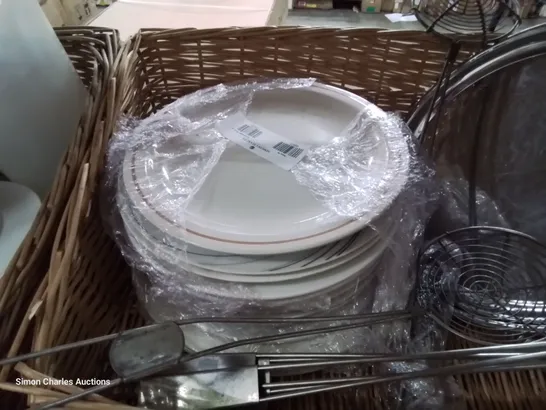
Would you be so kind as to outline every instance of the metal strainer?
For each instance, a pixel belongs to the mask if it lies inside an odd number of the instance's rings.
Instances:
[[[545,339],[546,324],[546,247],[528,235],[504,228],[479,226],[460,229],[436,238],[425,247],[419,259],[420,278],[419,289],[420,299],[435,317],[443,318],[438,323],[450,332],[473,342],[484,345],[530,342]]]

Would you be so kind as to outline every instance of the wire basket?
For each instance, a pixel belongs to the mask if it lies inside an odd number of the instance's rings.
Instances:
[[[324,82],[343,87],[367,98],[386,110],[400,112],[404,117],[423,93],[434,84],[440,73],[447,48],[444,42],[420,32],[385,32],[363,29],[284,28],[265,28],[199,30],[189,29],[161,32],[145,31],[124,47],[118,59],[106,96],[106,106],[99,119],[91,150],[78,177],[70,187],[72,193],[67,202],[56,205],[67,215],[58,223],[56,240],[50,250],[53,269],[41,271],[42,277],[46,272],[44,288],[30,290],[35,299],[25,301],[20,308],[24,318],[32,315],[32,327],[21,320],[20,336],[31,338],[34,350],[98,336],[143,325],[132,288],[130,270],[104,229],[100,218],[96,194],[100,179],[99,173],[84,170],[101,168],[107,139],[111,136],[114,123],[122,113],[145,116],[181,96],[207,86],[257,76],[314,76]],[[106,368],[108,353],[106,346],[94,345],[84,348],[37,360],[28,366],[18,365],[16,370],[27,378],[38,379],[48,376],[67,379],[84,378],[110,378],[112,369]],[[271,409],[328,409],[387,408],[386,389],[376,386],[369,389],[338,394],[325,394],[271,404]],[[54,388],[23,388],[5,383],[2,388],[16,390],[27,395],[32,404],[68,394]],[[100,409],[125,409],[120,403],[131,403],[133,391],[113,391],[111,399],[100,398]],[[13,344],[12,353],[24,353],[28,346]],[[473,50],[464,48],[459,55],[461,60],[467,58]],[[77,409],[89,408],[89,403],[76,402],[71,405]],[[509,384],[507,388],[516,397],[520,390]],[[481,385],[472,381],[472,385],[479,393]],[[491,401],[486,398],[479,404],[486,407]],[[528,373],[521,373],[527,381]],[[98,400],[93,405],[99,408]]]
[[[499,42],[511,34],[521,23],[518,0],[424,0],[415,11],[416,18],[420,21],[427,31],[447,40],[452,45],[447,55],[442,73],[434,90],[433,103],[428,113],[424,127],[423,134],[427,134],[428,126],[432,127],[432,140],[436,137],[438,126],[438,118],[443,112],[443,107],[452,72],[455,65],[462,43],[481,41],[482,50],[494,42]],[[431,121],[434,104],[438,104],[438,114],[435,120]]]
[[[429,30],[446,37],[453,35],[465,36],[465,41],[480,41],[484,43],[495,40],[497,41],[511,34],[521,21],[519,16],[520,12],[519,2],[512,0],[423,0],[415,14],[417,19]]]
[[[487,345],[520,343],[543,340],[546,336],[546,247],[530,236],[509,229],[494,227],[469,227],[450,232],[430,242],[423,251],[419,259],[421,281],[419,289],[437,317],[449,315],[444,326],[450,332],[477,344]]]

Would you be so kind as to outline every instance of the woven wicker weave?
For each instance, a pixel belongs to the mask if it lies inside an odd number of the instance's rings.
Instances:
[[[34,323],[29,323],[29,310],[35,301],[43,297],[47,284],[47,274],[55,260],[52,256],[52,249],[57,248],[59,224],[69,216],[65,213],[67,201],[74,195],[74,188],[82,177],[81,164],[100,154],[91,150],[92,144],[103,133],[100,119],[105,117],[105,104],[104,96],[107,90],[109,79],[112,75],[114,58],[119,54],[120,42],[116,31],[90,27],[85,29],[66,27],[55,31],[86,87],[89,94],[85,111],[80,121],[76,134],[62,160],[53,185],[32,228],[2,279],[0,299],[0,351],[2,356],[28,350],[32,334]],[[4,368],[0,373],[0,379],[5,381],[9,368]],[[92,166],[93,172],[97,171],[96,166]]]
[[[406,115],[414,103],[438,79],[447,47],[434,38],[419,32],[380,32],[376,30],[295,28],[269,28],[205,30],[145,31],[125,46],[114,64],[102,107],[92,133],[81,139],[81,146],[73,147],[82,165],[74,169],[69,183],[64,183],[62,201],[51,202],[55,215],[46,246],[41,248],[43,262],[31,265],[28,258],[20,257],[22,267],[30,266],[39,278],[12,288],[2,296],[12,302],[11,308],[17,315],[11,326],[19,326],[19,340],[13,343],[10,354],[21,353],[30,348],[39,349],[130,328],[143,323],[132,291],[129,269],[101,224],[97,194],[106,143],[112,133],[115,121],[122,114],[144,116],[183,95],[213,84],[259,76],[312,76],[328,83],[344,87],[376,103],[384,109]],[[544,405],[545,382],[540,373],[519,372],[516,376],[510,374],[461,377],[460,382],[466,391],[468,404],[474,409],[528,409]],[[45,374],[59,378],[100,378],[113,376],[107,366],[106,346],[95,345],[15,367],[18,372],[28,378],[41,378]],[[361,391],[316,396],[270,405],[283,410],[324,409],[385,409],[385,390],[380,386]],[[27,394],[35,404],[68,393],[40,388],[21,387],[10,383],[1,383],[0,388]],[[89,54],[80,53],[73,43],[67,46],[67,50],[74,50],[73,60],[80,73],[96,72]],[[74,402],[72,408],[117,409],[124,408],[103,398],[93,398],[94,403]],[[127,402],[126,391],[114,392],[113,399]],[[30,347],[19,342],[26,336],[33,341]],[[81,32],[70,32],[80,40],[88,36]],[[23,293],[26,297],[20,302],[14,289]],[[30,311],[34,314],[30,326],[27,318]],[[466,58],[470,51],[464,50],[459,58]]]
[[[139,65],[145,70],[145,78],[149,83],[136,104],[140,114],[171,101],[182,95],[210,85],[253,77],[266,76],[313,76],[324,82],[343,87],[367,98],[383,108],[406,114],[424,91],[434,84],[445,57],[446,47],[436,39],[419,32],[398,31],[381,33],[377,30],[359,29],[289,28],[271,28],[208,30],[186,30],[172,31],[168,34],[143,33]],[[460,59],[465,59],[469,53],[463,52]]]

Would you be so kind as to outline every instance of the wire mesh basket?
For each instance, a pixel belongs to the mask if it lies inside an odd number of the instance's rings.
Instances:
[[[424,249],[419,259],[420,275],[419,289],[426,292],[426,298],[438,316],[448,311],[450,316],[443,326],[450,332],[477,344],[487,345],[521,343],[545,340],[546,310],[545,304],[546,296],[546,247],[530,236],[509,229],[497,227],[478,226],[460,229],[443,235],[430,242]]]
[[[478,41],[484,43],[495,40],[497,41],[511,34],[520,22],[520,7],[518,1],[508,0],[424,0],[419,5],[416,15],[417,19],[429,30],[448,38],[452,35],[466,36],[465,41]]]
[[[17,322],[19,339],[30,338],[31,344],[12,343],[10,355],[108,334],[144,324],[132,289],[130,270],[101,224],[96,198],[106,141],[111,136],[116,120],[123,114],[145,116],[181,96],[211,85],[256,76],[313,76],[324,82],[345,88],[367,98],[384,109],[406,116],[414,103],[434,84],[440,73],[448,46],[440,40],[420,32],[384,32],[364,29],[266,28],[202,30],[187,29],[162,32],[144,31],[125,46],[113,64],[115,70],[110,71],[104,109],[100,112],[90,144],[79,147],[85,159],[66,191],[70,193],[64,202],[57,202],[59,218],[55,220],[56,229],[50,246],[45,252],[52,262],[37,269],[43,284],[25,290],[30,297],[20,303]],[[81,349],[38,359],[28,365],[17,364],[15,373],[34,380],[47,376],[67,379],[112,377],[112,370],[106,366],[108,354],[106,346],[93,345]],[[337,394],[325,394],[271,404],[270,408],[295,409],[327,409],[386,408],[386,390],[378,385],[368,389]],[[30,403],[41,403],[70,393],[54,388],[23,388],[5,382],[1,387],[26,394]],[[91,406],[102,409],[128,408],[134,393],[130,390],[112,392],[112,398],[95,398]],[[511,378],[505,389],[511,392],[513,405],[502,408],[519,408],[519,390]],[[466,391],[480,391],[480,383],[462,378]],[[496,408],[488,405],[499,397],[485,397],[482,391],[479,408]],[[84,71],[90,66],[78,58],[73,58],[76,67]],[[72,402],[72,408],[80,409],[89,408],[90,402]],[[459,55],[460,60],[466,59],[474,50],[464,48]],[[519,373],[518,379],[530,380],[530,373]],[[534,397],[539,397],[544,388],[538,386]],[[362,369],[365,375],[373,369]]]

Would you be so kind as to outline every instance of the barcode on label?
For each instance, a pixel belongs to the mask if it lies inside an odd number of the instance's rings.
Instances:
[[[236,129],[238,131],[250,137],[254,138],[258,137],[262,135],[262,131],[258,128],[254,126],[246,124],[244,124]]]
[[[287,144],[283,142],[280,142],[276,144],[273,148],[282,153],[291,157],[296,158],[305,150],[303,149],[293,145]]]
[[[305,156],[310,148],[306,145],[291,141],[285,136],[277,134],[261,124],[256,124],[245,117],[244,113],[237,113],[219,122],[214,126],[222,136],[244,149],[281,168],[286,171],[292,170]]]

